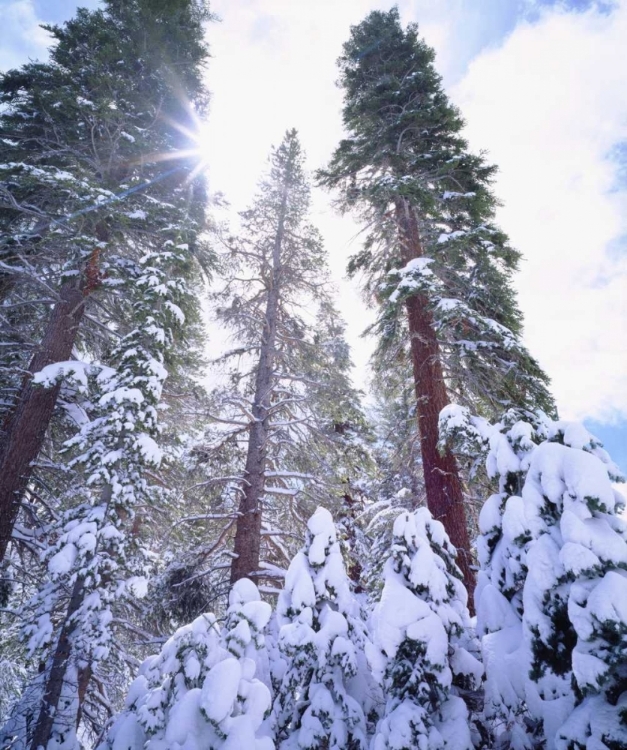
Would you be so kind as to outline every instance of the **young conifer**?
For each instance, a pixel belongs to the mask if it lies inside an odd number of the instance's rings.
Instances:
[[[319,508],[308,521],[305,547],[294,558],[287,573],[285,587],[277,604],[278,646],[286,664],[275,697],[273,711],[277,746],[285,750],[361,750],[366,748],[366,715],[372,696],[368,694],[369,677],[363,657],[365,630],[358,603],[351,592],[331,514],[325,508]]]
[[[434,521],[426,507],[412,512],[403,512],[394,523],[394,540],[390,557],[386,565],[383,591],[372,617],[373,645],[368,651],[374,670],[381,682],[386,702],[385,711],[379,723],[371,746],[373,750],[410,750],[415,747],[455,748],[459,750],[472,750],[475,739],[471,714],[463,697],[479,687],[484,669],[476,657],[477,645],[473,642],[467,605],[467,595],[461,580],[461,574],[455,563],[455,553],[440,522]]]
[[[449,434],[457,434],[458,443],[485,443],[488,475],[499,479],[499,492],[488,499],[481,514],[479,548],[481,567],[477,596],[478,629],[482,639],[486,671],[486,711],[497,745],[520,749],[538,747],[563,750],[624,747],[627,742],[627,687],[623,666],[627,628],[625,606],[627,551],[627,525],[620,516],[625,500],[611,485],[624,478],[596,439],[581,424],[548,420],[545,415],[510,412],[495,426],[452,406],[445,418]]]
[[[274,750],[273,741],[261,729],[265,715],[271,704],[270,691],[256,676],[256,661],[264,647],[264,629],[270,616],[270,605],[261,601],[256,587],[248,579],[240,579],[231,590],[225,628],[221,631],[213,614],[204,614],[180,629],[165,643],[159,654],[148,658],[142,665],[139,675],[130,687],[126,700],[126,709],[115,718],[105,740],[98,746],[98,750],[170,750],[177,748],[190,750]]]

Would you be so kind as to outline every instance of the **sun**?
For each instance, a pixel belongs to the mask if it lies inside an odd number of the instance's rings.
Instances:
[[[163,115],[163,120],[172,128],[184,136],[186,146],[153,154],[148,157],[142,158],[142,162],[180,162],[180,169],[190,169],[186,179],[187,183],[192,181],[201,174],[205,173],[209,165],[211,149],[210,145],[211,141],[208,122],[200,117],[189,102],[185,102],[184,107],[187,116],[186,124]],[[175,166],[175,171],[179,168]]]
[[[213,151],[212,146],[213,141],[209,121],[197,118],[195,124],[195,129],[193,133],[192,138],[196,146],[196,153],[202,166],[200,171],[205,171],[209,165]]]

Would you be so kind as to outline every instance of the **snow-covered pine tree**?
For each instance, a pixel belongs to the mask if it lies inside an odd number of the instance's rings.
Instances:
[[[541,741],[541,728],[531,718],[526,708],[525,687],[529,659],[525,654],[522,628],[523,592],[527,571],[524,541],[507,535],[512,527],[502,522],[509,498],[522,494],[528,456],[548,435],[550,421],[542,411],[535,414],[521,410],[508,410],[499,422],[491,424],[482,417],[473,416],[466,407],[451,404],[440,414],[440,432],[442,439],[452,446],[459,458],[471,464],[470,473],[480,475],[484,468],[487,479],[497,484],[497,491],[486,499],[479,516],[479,534],[477,548],[480,567],[475,594],[477,617],[477,634],[481,640],[486,677],[485,688],[484,715],[495,746],[520,750],[529,750]]]
[[[397,7],[387,12],[374,11],[353,29],[340,60],[340,82],[344,90],[343,118],[347,135],[336,150],[328,168],[319,174],[322,184],[339,189],[341,210],[355,210],[369,230],[364,249],[351,259],[349,270],[365,274],[367,292],[379,305],[380,313],[375,329],[380,335],[380,358],[401,346],[412,361],[427,501],[434,515],[442,520],[459,555],[458,562],[469,590],[473,587],[470,550],[459,471],[451,452],[438,450],[438,414],[448,404],[450,392],[479,409],[500,412],[509,405],[552,407],[544,374],[520,342],[521,319],[509,281],[519,258],[493,220],[495,201],[489,186],[495,170],[480,157],[470,154],[460,132],[464,124],[457,110],[449,103],[433,64],[434,52],[419,38],[416,24],[402,28]]]
[[[477,590],[478,629],[482,639],[486,671],[486,714],[493,720],[495,740],[502,745],[520,748],[539,746],[571,750],[627,746],[627,685],[624,667],[627,626],[624,603],[627,584],[627,525],[620,515],[625,500],[610,483],[624,479],[597,439],[578,423],[549,421],[544,415],[509,414],[496,426],[453,409],[443,418],[461,439],[479,437],[487,446],[487,472],[499,481],[499,492],[488,499],[481,515],[479,549],[482,569]]]
[[[241,230],[236,238],[226,240],[227,250],[223,259],[226,286],[216,292],[218,320],[232,333],[237,347],[223,355],[221,362],[230,368],[228,382],[215,393],[216,408],[204,448],[208,454],[228,454],[224,491],[225,507],[237,515],[231,581],[247,576],[257,581],[261,567],[269,563],[286,569],[292,553],[284,544],[286,534],[301,534],[304,520],[319,502],[330,503],[346,494],[346,483],[360,474],[355,467],[366,464],[365,421],[349,379],[350,359],[341,324],[330,297],[326,258],[318,231],[308,221],[310,190],[304,170],[304,159],[296,132],[292,130],[271,154],[269,174],[262,182],[252,207],[241,214]],[[242,450],[241,464],[233,476],[233,446]]]
[[[373,703],[372,686],[364,659],[365,629],[358,603],[351,592],[331,514],[325,508],[319,508],[308,521],[305,546],[294,558],[287,573],[284,590],[280,593],[277,607],[278,645],[284,661],[283,670],[275,695],[273,715],[277,746],[285,750],[359,750],[366,747],[366,716]]]
[[[531,669],[527,692],[527,705],[531,715],[542,722],[547,749],[571,750],[627,747],[627,608],[627,522],[620,516],[625,506],[624,497],[613,488],[611,481],[623,478],[596,439],[579,424],[556,422],[549,434],[549,442],[541,444],[531,455],[521,502],[514,501],[505,509],[504,524],[512,523],[530,538],[526,551],[527,576],[523,592],[523,624],[525,641],[531,651]]]
[[[208,16],[203,6],[187,1],[168,6],[148,0],[126,3],[108,2],[103,11],[78,13],[77,18],[54,32],[58,40],[50,64],[29,66],[2,79],[10,105],[2,116],[17,124],[26,112],[32,113],[32,130],[15,128],[25,161],[9,164],[7,200],[42,199],[36,190],[55,176],[68,183],[67,203],[49,203],[56,215],[41,208],[36,234],[34,220],[16,204],[10,218],[14,231],[4,291],[18,295],[38,285],[52,289],[59,277],[66,278],[86,311],[81,336],[53,311],[41,349],[43,359],[34,357],[22,391],[9,407],[4,460],[28,438],[32,456],[40,450],[63,381],[78,384],[61,405],[71,417],[63,428],[79,434],[65,442],[66,484],[55,494],[50,523],[36,523],[50,580],[43,580],[23,615],[31,617],[24,630],[37,662],[29,683],[1,733],[18,747],[77,747],[77,729],[97,732],[109,708],[100,670],[106,667],[122,675],[124,657],[113,629],[126,620],[125,600],[144,590],[141,527],[157,493],[147,480],[147,470],[157,468],[160,452],[155,442],[163,383],[169,372],[193,362],[199,260],[204,254],[198,233],[204,228],[204,189],[184,182],[198,161],[181,153],[182,140],[177,128],[159,116],[167,113],[189,124],[190,112],[178,99],[184,89],[202,105],[201,67],[205,54],[203,20]],[[59,335],[67,342],[66,360],[78,341],[84,360],[57,361],[62,355],[48,344]],[[53,142],[57,135],[65,138],[45,157],[27,144]],[[2,516],[7,534],[15,519],[16,503],[6,505]],[[162,158],[178,158],[177,176],[163,174]],[[41,101],[57,93],[62,98],[52,117]],[[111,189],[124,178],[128,194],[115,201]],[[93,174],[94,162],[93,148],[105,162],[102,173]],[[81,213],[85,203],[101,196],[99,210]],[[33,424],[28,417],[44,398],[46,405]],[[64,217],[80,206],[77,226]],[[20,268],[32,270],[21,290]],[[43,238],[50,253],[39,253],[37,243]],[[126,56],[138,64],[124,67],[119,63]],[[177,80],[173,80],[169,66],[177,62]],[[23,172],[35,181],[20,181]]]
[[[0,470],[4,480],[0,489],[0,559],[4,556],[35,461],[41,452],[62,386],[58,380],[48,389],[34,383],[31,376],[50,364],[71,360],[77,345],[85,357],[106,355],[118,327],[129,313],[119,286],[127,254],[136,259],[139,247],[165,241],[183,217],[203,223],[204,191],[201,181],[184,190],[181,185],[199,161],[188,133],[193,129],[193,108],[202,111],[206,97],[201,79],[206,52],[203,23],[209,15],[201,0],[164,3],[159,0],[107,0],[100,11],[81,10],[66,25],[49,29],[56,40],[48,63],[32,63],[3,75],[0,82],[0,128],[4,137],[0,140],[0,232],[2,331]],[[186,255],[203,258],[203,244],[190,239]],[[42,481],[28,494],[31,499],[47,495],[48,482]]]
[[[477,731],[465,698],[480,686],[483,670],[478,654],[478,645],[472,635],[465,591],[456,562],[456,555],[440,522],[432,519],[427,508],[401,514],[394,523],[394,543],[384,572],[385,580],[381,598],[372,615],[372,644],[367,651],[375,673],[380,680],[386,700],[385,711],[378,725],[371,747],[375,750],[411,750],[415,748],[455,748],[459,750],[472,750]]]
[[[61,500],[67,509],[48,530],[45,554],[51,581],[43,583],[30,604],[30,622],[25,629],[31,653],[37,652],[44,667],[35,677],[0,736],[15,738],[16,747],[33,747],[55,741],[65,748],[78,747],[75,732],[90,681],[97,675],[100,664],[117,656],[112,627],[112,608],[145,588],[145,582],[136,575],[145,569],[137,511],[154,504],[158,490],[147,481],[146,470],[158,468],[162,456],[155,439],[158,435],[158,409],[167,372],[164,366],[167,348],[177,349],[174,340],[181,323],[180,311],[189,292],[176,270],[183,272],[188,259],[167,239],[162,251],[144,248],[145,253],[134,266],[128,258],[124,266],[127,297],[133,311],[129,330],[112,350],[108,365],[90,364],[83,373],[91,398],[78,434],[66,442],[76,483]],[[53,364],[36,375],[36,380],[46,386],[61,376],[57,365]]]
[[[271,613],[270,605],[261,601],[256,587],[248,579],[240,579],[232,588],[225,627],[222,632],[213,614],[204,614],[180,629],[167,641],[158,655],[150,657],[142,664],[139,675],[128,690],[125,710],[115,717],[106,737],[98,746],[98,750],[273,750],[273,740],[262,730],[264,718],[271,705],[271,696],[268,687],[254,675],[264,647],[264,631]]]

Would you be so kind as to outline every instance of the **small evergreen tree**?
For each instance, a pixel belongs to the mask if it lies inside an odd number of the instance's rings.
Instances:
[[[476,656],[478,649],[472,637],[465,590],[455,560],[455,553],[441,523],[433,519],[425,507],[412,512],[403,512],[394,523],[394,540],[390,558],[386,564],[384,590],[372,616],[373,642],[369,655],[375,672],[381,681],[386,701],[385,711],[378,725],[372,744],[373,750],[411,750],[415,747],[472,749],[475,729],[464,697],[480,686],[483,669]]]
[[[263,631],[270,616],[270,605],[261,601],[256,586],[246,579],[241,579],[232,588],[226,626],[222,633],[213,614],[203,614],[190,624],[179,629],[166,643],[159,654],[146,659],[128,693],[125,711],[115,718],[105,740],[98,746],[98,750],[242,750],[274,750],[272,740],[258,731],[271,704],[270,692],[264,683],[255,678],[256,662],[264,645]]]
[[[365,631],[358,604],[351,592],[332,518],[327,509],[319,508],[308,521],[305,548],[295,556],[288,570],[284,589],[280,595],[277,607],[278,645],[285,662],[283,675],[277,689],[273,708],[277,745],[284,750],[360,750],[366,747],[366,719],[364,708],[373,697],[368,695],[369,683],[363,657]]]
[[[479,515],[479,535],[477,546],[480,566],[475,594],[477,617],[477,634],[481,639],[486,675],[484,713],[495,746],[518,750],[529,750],[542,741],[541,726],[531,718],[526,706],[526,680],[528,665],[523,638],[523,592],[527,571],[525,545],[508,535],[512,527],[503,523],[505,510],[511,498],[522,492],[526,470],[526,461],[536,446],[547,439],[550,421],[541,411],[536,414],[519,410],[509,410],[498,423],[492,425],[483,418],[471,415],[467,408],[451,404],[440,415],[440,431],[443,439],[454,445],[457,455],[471,463],[471,473],[481,474],[484,461],[486,478],[497,483],[498,491],[488,498]],[[513,528],[515,536],[521,530]]]
[[[610,484],[620,476],[596,440],[578,425],[557,422],[550,436],[552,441],[539,446],[531,457],[521,502],[513,506],[510,520],[507,507],[504,522],[517,523],[530,539],[526,554],[527,576],[523,593],[523,617],[524,637],[531,650],[530,680],[527,687],[527,705],[532,715],[542,722],[547,748],[615,748],[627,746],[627,675],[625,669],[627,623],[625,606],[627,555],[627,524],[619,515],[624,508],[624,499]]]
[[[461,410],[452,410],[442,418],[467,448],[476,439],[486,446],[488,473],[499,480],[499,492],[490,497],[481,513],[479,549],[482,569],[477,590],[477,613],[486,666],[486,714],[493,722],[494,739],[502,745],[520,748],[539,746],[568,750],[623,747],[627,741],[627,720],[624,708],[627,697],[624,669],[626,623],[623,603],[627,557],[627,525],[619,515],[625,501],[610,484],[623,478],[599,442],[577,423],[552,422],[543,415],[511,413],[494,426]]]

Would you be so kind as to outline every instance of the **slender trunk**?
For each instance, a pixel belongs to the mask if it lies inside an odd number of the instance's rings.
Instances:
[[[289,173],[285,179],[273,251],[273,263],[258,365],[255,381],[254,400],[252,410],[253,420],[250,430],[244,476],[244,488],[239,507],[234,544],[234,556],[231,567],[231,584],[245,577],[257,582],[260,558],[262,510],[261,501],[265,487],[265,474],[267,458],[270,399],[272,387],[280,294],[281,258],[288,190]]]
[[[53,727],[72,654],[72,637],[77,625],[75,617],[83,602],[85,594],[85,578],[79,574],[75,581],[66,614],[52,659],[43,694],[41,706],[30,745],[30,750],[37,750],[41,746],[46,747]],[[82,708],[93,671],[92,663],[87,661],[76,671],[77,710],[73,721],[67,716],[67,728],[74,726],[78,729],[82,714]],[[113,487],[108,484],[103,487],[100,500],[107,508],[113,495]],[[97,546],[89,561],[93,560],[98,551]],[[101,587],[105,586],[105,580],[101,580]]]
[[[37,750],[41,747],[45,748],[50,738],[56,713],[63,689],[72,648],[71,643],[71,635],[76,626],[73,617],[80,607],[83,597],[83,579],[78,577],[74,585],[66,616],[53,656],[49,674],[46,683],[40,710],[30,744],[31,750]]]
[[[406,305],[411,341],[411,352],[417,404],[417,412],[423,468],[428,507],[434,517],[442,522],[451,541],[458,551],[457,563],[462,571],[469,598],[469,605],[472,609],[475,578],[473,571],[462,484],[456,460],[449,450],[442,454],[438,451],[439,430],[438,425],[440,412],[449,402],[442,367],[440,353],[433,318],[429,309],[427,295],[417,292],[406,300]],[[396,211],[404,263],[423,256],[423,252],[417,219],[408,201],[399,198],[396,203]]]
[[[32,359],[25,377],[16,405],[5,421],[0,439],[0,563],[4,558],[18,514],[22,499],[31,475],[31,465],[41,450],[49,423],[52,417],[61,385],[48,388],[33,385],[31,376],[47,365],[69,359],[76,339],[77,332],[84,310],[83,291],[73,282],[66,282],[60,287],[59,300],[53,310],[42,342]]]
[[[78,671],[78,681],[77,685],[78,701],[78,709],[76,719],[76,728],[78,731],[82,718],[84,702],[87,694],[87,690],[93,674],[92,666],[88,664],[85,668]]]

